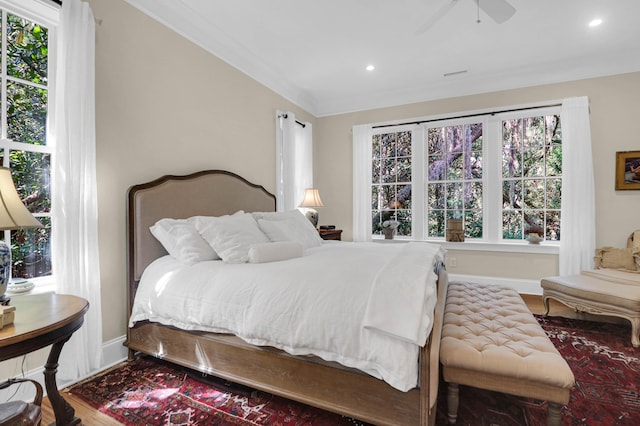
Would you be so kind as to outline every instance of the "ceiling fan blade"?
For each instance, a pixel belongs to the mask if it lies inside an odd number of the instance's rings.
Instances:
[[[446,0],[448,1],[444,4],[419,27],[415,32],[416,35],[418,35],[426,32],[432,27],[454,7],[459,0]]]
[[[505,22],[512,17],[516,13],[516,9],[512,6],[505,0],[476,0],[483,11],[497,23],[501,23]]]

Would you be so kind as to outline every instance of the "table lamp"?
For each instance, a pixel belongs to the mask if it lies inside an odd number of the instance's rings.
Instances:
[[[4,167],[0,167],[0,231],[30,228],[39,228],[43,226],[28,210],[22,202],[16,190],[12,177],[10,169]],[[11,249],[4,239],[0,239],[0,303],[5,302],[6,298],[5,293],[11,277]]]
[[[315,209],[315,207],[325,207],[320,197],[317,189],[309,188],[305,190],[305,194],[303,200],[299,206],[300,207],[308,208],[305,215],[317,229],[318,221],[318,213]]]

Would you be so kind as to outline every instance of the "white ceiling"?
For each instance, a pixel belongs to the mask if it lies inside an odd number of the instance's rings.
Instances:
[[[481,11],[478,24],[476,0],[125,0],[134,6],[232,65],[314,115],[319,116],[485,92],[636,71],[640,71],[640,0],[507,0],[518,11],[504,24],[497,24]],[[450,1],[457,3],[425,33],[418,30],[439,10]],[[591,29],[587,23],[597,16],[603,20],[602,25]],[[364,69],[370,63],[377,68],[370,73]],[[467,72],[446,77],[444,73]]]

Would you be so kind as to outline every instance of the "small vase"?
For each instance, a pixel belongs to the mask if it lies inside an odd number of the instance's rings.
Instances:
[[[539,244],[542,240],[542,238],[536,233],[529,233],[526,239],[527,239],[530,244]]]
[[[393,239],[394,234],[394,230],[389,228],[387,228],[383,230],[385,238],[386,239]]]

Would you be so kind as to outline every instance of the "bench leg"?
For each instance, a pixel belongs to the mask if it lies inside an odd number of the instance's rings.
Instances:
[[[447,415],[449,424],[455,424],[457,419],[457,415],[459,403],[459,387],[457,383],[448,383],[447,390]]]
[[[543,315],[544,317],[548,316],[550,310],[550,306],[549,297],[543,295],[543,299],[544,311]]]
[[[640,347],[640,318],[632,318],[630,319],[632,327],[631,335],[631,339],[633,347],[637,348]]]
[[[548,409],[547,426],[561,426],[561,413],[562,405],[557,403],[553,403],[549,402],[548,405]]]

